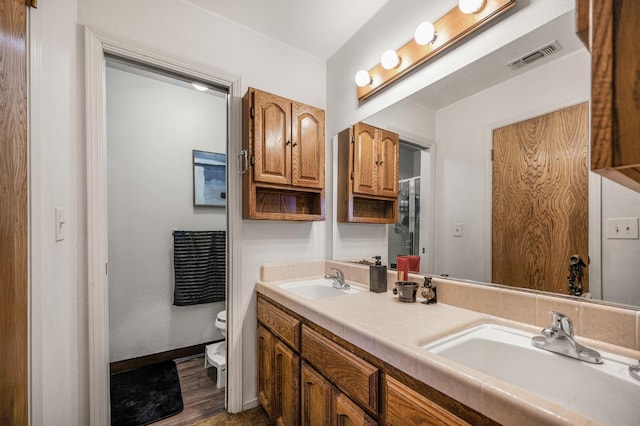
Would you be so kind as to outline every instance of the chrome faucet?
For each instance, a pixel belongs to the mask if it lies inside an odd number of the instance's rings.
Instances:
[[[328,274],[327,273],[324,277],[325,279],[329,279],[333,280],[333,287],[339,289],[349,289],[350,285],[346,283],[345,283],[343,271],[337,268],[329,268],[336,271],[336,276]]]
[[[532,345],[539,348],[571,357],[583,361],[598,364],[603,363],[600,353],[590,348],[584,346],[575,341],[573,323],[569,317],[559,312],[552,311],[552,326],[542,330],[542,335],[532,337]]]

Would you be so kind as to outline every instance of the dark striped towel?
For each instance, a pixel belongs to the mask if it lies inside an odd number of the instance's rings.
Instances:
[[[174,247],[174,265],[175,279],[173,304],[177,306],[183,306],[224,301],[226,297],[226,231],[173,231]]]

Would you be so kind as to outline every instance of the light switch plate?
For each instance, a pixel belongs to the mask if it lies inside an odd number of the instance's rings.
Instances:
[[[453,236],[456,237],[462,237],[463,235],[463,224],[461,223],[453,223]]]
[[[636,217],[632,218],[611,218],[607,219],[607,239],[639,239],[639,234],[638,225],[639,219]]]

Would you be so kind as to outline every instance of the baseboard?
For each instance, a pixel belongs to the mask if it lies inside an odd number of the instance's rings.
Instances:
[[[218,340],[187,347],[175,349],[125,360],[118,361],[110,363],[110,370],[111,374],[122,372],[170,360],[188,357],[200,354],[204,354],[206,346],[212,343],[218,342],[223,340]]]
[[[259,406],[259,401],[256,397],[256,399],[251,400],[243,403],[243,411],[244,411],[255,408]]]

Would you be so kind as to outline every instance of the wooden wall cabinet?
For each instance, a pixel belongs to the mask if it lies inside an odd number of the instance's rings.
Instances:
[[[362,123],[357,124],[339,133],[338,138],[338,222],[391,223],[397,223],[398,166],[399,156],[399,135],[391,132]]]
[[[304,220],[324,220],[325,172],[325,115],[324,110],[306,105],[262,91],[250,87],[243,99],[243,149],[247,153],[248,169],[243,178],[243,214],[245,218],[254,219]]]
[[[591,146],[591,170],[636,191],[640,191],[640,144],[637,140],[640,136],[640,103],[638,99],[640,91],[640,55],[638,40],[640,40],[640,2],[636,0],[602,0],[594,1],[578,0],[578,21],[589,22],[584,17],[586,8],[590,8],[591,25],[587,28],[591,33],[590,44],[592,61]],[[584,34],[585,23],[578,30]]]

